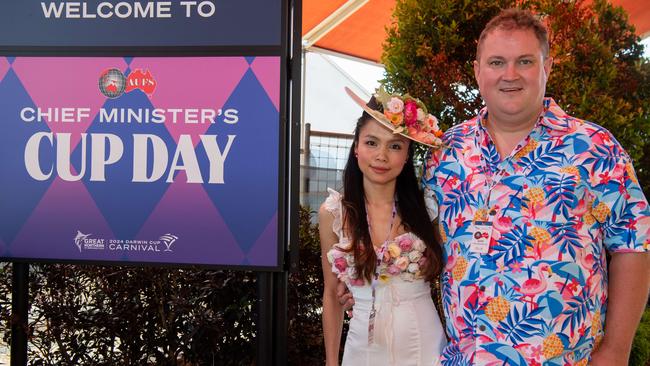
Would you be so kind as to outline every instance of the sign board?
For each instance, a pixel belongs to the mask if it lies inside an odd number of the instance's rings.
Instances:
[[[234,46],[239,47],[262,46],[280,46],[282,33],[282,0],[198,0],[194,1],[180,0],[167,1],[151,0],[130,1],[102,0],[74,1],[48,0],[43,1],[27,0],[3,0],[0,4],[0,46],[79,46],[102,47],[129,46]]]
[[[286,164],[283,160],[288,151],[286,111],[287,79],[283,66],[287,61],[286,2],[263,0],[231,1],[42,1],[7,0],[0,4],[0,159],[0,259],[74,262],[149,263],[201,265],[267,270],[282,268],[285,232]],[[155,47],[155,56],[140,56],[138,46]],[[181,50],[186,46],[200,48],[189,56]],[[75,54],[66,53],[67,47],[75,47]],[[30,47],[28,55],[20,52]]]

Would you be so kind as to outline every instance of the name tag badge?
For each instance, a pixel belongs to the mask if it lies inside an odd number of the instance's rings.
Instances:
[[[489,246],[491,238],[492,230],[492,222],[478,221],[473,223],[471,229],[472,234],[472,238],[470,242],[470,251],[476,253],[483,254],[487,254],[489,250]]]

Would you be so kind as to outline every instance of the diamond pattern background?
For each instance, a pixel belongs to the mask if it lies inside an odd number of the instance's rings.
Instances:
[[[278,260],[277,223],[278,193],[280,57],[198,57],[140,58],[1,57],[0,62],[0,151],[0,168],[4,172],[0,177],[0,257],[12,258],[148,262],[227,265],[276,266]],[[185,124],[182,117],[174,125],[168,112],[166,123],[104,123],[99,118],[99,108],[110,109],[237,109],[238,123],[225,124],[221,115],[212,123]],[[51,178],[39,182],[26,174],[24,150],[27,139],[38,132],[71,133],[71,174],[84,174],[79,181],[66,181],[57,176],[57,137],[51,145],[46,138],[41,142],[38,159],[44,174],[52,168]],[[164,142],[168,155],[167,168],[162,178],[150,183],[133,182],[133,134],[153,134]],[[106,68],[119,68],[127,76],[133,69],[149,70],[157,83],[157,89],[149,96],[138,89],[111,100],[101,94],[98,87],[99,76]],[[118,137],[123,147],[121,159],[105,168],[106,181],[90,181],[92,145],[90,134],[109,134]],[[185,172],[181,169],[172,174],[173,183],[166,182],[180,135],[190,135],[204,184],[188,183]],[[19,112],[26,107],[32,108],[77,107],[90,108],[90,116],[79,123],[62,123],[51,115],[42,122],[23,122]],[[222,152],[230,134],[235,136],[224,165],[224,184],[207,184],[210,168],[207,152],[200,142],[199,135],[215,135]],[[149,250],[125,250],[118,246],[108,247],[112,240],[137,240],[141,243],[152,243],[168,232],[178,237],[168,252],[164,245],[148,246]],[[92,238],[105,240],[105,249],[79,249],[74,240],[78,232]],[[81,141],[82,133],[87,133],[84,156]],[[179,166],[189,164],[179,158]]]

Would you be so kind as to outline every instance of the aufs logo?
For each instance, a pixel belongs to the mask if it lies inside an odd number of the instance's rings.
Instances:
[[[174,242],[178,239],[178,237],[174,235],[168,233],[161,236],[159,239],[165,246],[166,247],[164,251],[168,252],[172,251],[171,247]]]
[[[100,76],[98,84],[100,92],[107,97],[112,99],[120,97],[123,93],[128,93],[134,90],[140,90],[149,96],[153,94],[156,88],[157,84],[156,80],[154,79],[149,70],[135,69],[126,77],[118,68],[111,68],[103,71]]]
[[[75,245],[77,246],[80,252],[84,249],[85,250],[101,250],[105,249],[105,239],[90,238],[90,234],[84,234],[78,230],[74,240]]]

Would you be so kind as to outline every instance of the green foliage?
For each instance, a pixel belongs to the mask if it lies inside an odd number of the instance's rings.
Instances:
[[[650,308],[646,308],[638,328],[637,329],[632,347],[631,355],[629,363],[630,366],[647,366],[650,362]]]
[[[29,354],[29,365],[193,365],[208,364],[231,365],[252,365],[255,355],[255,275],[251,273],[186,269],[80,266],[55,264],[30,265]],[[11,266],[7,265],[1,268],[0,287],[1,320],[4,325],[3,340],[10,342],[9,297],[11,293]]]
[[[310,218],[313,213],[306,208],[301,206],[299,219],[300,255],[299,271],[289,275],[289,334],[288,365],[318,365],[323,364],[325,358],[321,318],[322,312],[322,303],[323,281],[321,262],[320,239],[317,225],[311,223]],[[344,325],[340,348],[342,352],[348,328],[347,321]]]
[[[550,30],[551,54],[554,58],[554,64],[547,88],[547,95],[551,96],[571,115],[598,123],[612,132],[632,157],[646,196],[650,195],[650,62],[642,57],[643,49],[623,10],[602,0],[590,2],[583,0],[480,0],[476,1],[416,0],[397,0],[394,26],[389,29],[382,60],[386,67],[386,81],[389,91],[408,92],[424,101],[431,113],[440,117],[441,125],[447,127],[474,116],[482,105],[474,78],[472,63],[475,57],[476,43],[481,31],[488,20],[504,8],[518,4],[542,15]]]

